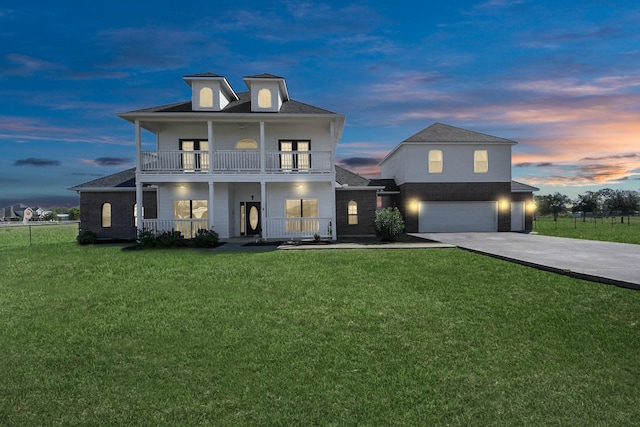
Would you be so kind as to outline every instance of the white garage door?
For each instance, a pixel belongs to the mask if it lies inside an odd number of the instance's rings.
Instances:
[[[419,232],[467,232],[471,231],[492,232],[497,231],[497,202],[421,202],[419,206]]]
[[[511,202],[511,231],[523,231],[525,228],[525,202]]]

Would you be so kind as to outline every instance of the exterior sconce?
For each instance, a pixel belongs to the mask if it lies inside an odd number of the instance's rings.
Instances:
[[[505,199],[501,199],[500,201],[499,199],[499,209],[502,211],[507,211],[509,208],[510,204],[509,200]]]

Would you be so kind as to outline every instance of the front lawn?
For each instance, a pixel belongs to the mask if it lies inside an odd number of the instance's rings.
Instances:
[[[189,249],[127,252],[110,245],[80,246],[70,241],[40,243],[16,251],[0,233],[0,425],[499,425],[634,425],[640,417],[640,405],[636,403],[640,388],[640,292],[568,278],[455,249],[223,252]]]

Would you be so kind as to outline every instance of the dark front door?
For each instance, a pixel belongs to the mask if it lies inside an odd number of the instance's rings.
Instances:
[[[261,234],[261,221],[260,202],[241,202],[241,234],[247,236],[253,236],[257,234]]]

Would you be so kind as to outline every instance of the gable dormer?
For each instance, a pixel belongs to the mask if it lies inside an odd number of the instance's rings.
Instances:
[[[237,95],[228,82],[225,77],[212,73],[205,73],[201,74],[190,75],[182,77],[185,81],[192,89],[192,109],[195,111],[221,111],[231,102],[239,99]]]
[[[261,75],[248,76],[243,79],[249,89],[251,96],[251,112],[279,112],[283,103],[289,100],[288,92],[284,78],[269,74],[259,74]]]

